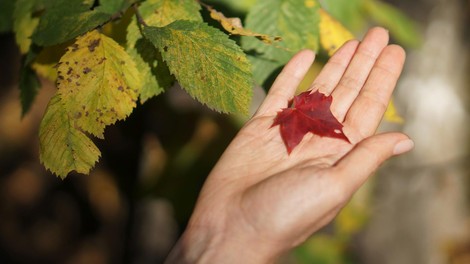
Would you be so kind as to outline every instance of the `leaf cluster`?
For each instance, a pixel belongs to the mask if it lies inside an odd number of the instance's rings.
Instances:
[[[356,3],[359,7],[368,9],[377,19],[385,12],[391,21],[399,15],[404,25],[397,30],[403,32],[408,20],[393,8],[377,0],[346,0],[342,1],[294,0],[238,1],[234,0],[212,1],[214,5],[228,7],[245,13],[243,21],[237,17],[228,17],[208,4],[194,0],[4,0],[0,4],[0,32],[13,31],[20,51],[23,55],[19,84],[23,114],[28,112],[41,86],[38,75],[56,82],[57,92],[50,102],[40,126],[40,160],[50,170],[64,179],[71,170],[87,174],[99,158],[100,152],[93,142],[92,137],[103,138],[106,127],[129,116],[140,100],[141,104],[162,93],[176,82],[194,98],[211,109],[225,113],[238,113],[247,114],[251,101],[253,84],[261,85],[298,50],[307,48],[330,55],[346,41],[353,38],[353,34],[331,14],[342,14],[341,2]],[[220,27],[210,27],[208,23],[220,23]]]

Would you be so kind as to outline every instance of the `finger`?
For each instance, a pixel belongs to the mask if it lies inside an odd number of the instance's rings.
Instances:
[[[386,110],[392,93],[395,87],[402,70],[405,59],[405,51],[400,46],[394,45],[390,45],[384,49],[373,68],[367,81],[359,95],[351,107],[346,116],[345,125],[353,128],[360,133],[361,139],[374,134]]]
[[[350,63],[336,88],[333,90],[332,94],[333,98],[332,109],[333,114],[342,122],[351,105],[356,98],[363,86],[378,56],[388,43],[389,38],[386,30],[382,28],[372,28],[368,32],[359,46]]]
[[[269,91],[265,99],[259,108],[255,116],[267,114],[274,114],[282,108],[287,107],[288,103],[295,93],[296,89],[304,77],[313,62],[316,54],[310,50],[303,50],[294,55],[293,57],[284,67],[283,69],[276,79]]]
[[[337,182],[342,184],[341,188],[347,196],[356,191],[381,164],[392,156],[402,154],[411,150],[414,146],[413,142],[405,135],[401,133],[386,133],[367,138],[358,144],[334,166],[331,175],[337,177]]]
[[[329,95],[338,84],[345,71],[351,60],[360,42],[356,40],[352,40],[347,42],[339,49],[335,53],[328,61],[312,84],[310,90],[318,90],[324,94]]]

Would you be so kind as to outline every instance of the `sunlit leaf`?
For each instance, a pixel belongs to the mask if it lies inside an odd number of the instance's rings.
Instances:
[[[30,47],[31,43],[31,36],[36,28],[39,22],[39,18],[33,16],[34,8],[36,4],[36,0],[16,0],[13,16],[14,19],[13,28],[15,32],[15,38],[18,45],[22,54],[27,53]]]
[[[202,18],[199,12],[201,8],[197,1],[191,0],[148,0],[139,7],[139,11],[146,24],[151,26],[162,27],[167,25],[177,20],[187,20],[202,21]]]
[[[346,29],[340,22],[331,17],[325,10],[321,9],[319,10],[320,16],[320,42],[323,48],[327,51],[330,56],[345,43],[345,42],[354,38],[353,34]]]
[[[159,94],[172,85],[174,79],[170,74],[166,64],[162,61],[161,56],[154,46],[146,39],[142,37],[138,24],[138,20],[134,17],[128,27],[127,32],[127,51],[132,58],[136,63],[139,72],[143,81],[140,97],[141,102],[144,102],[150,98]],[[155,26],[159,27],[164,26],[176,20],[186,20],[203,21],[199,12],[200,8],[196,1],[190,0],[150,0],[145,2],[138,8],[139,14],[148,26]]]
[[[65,178],[69,172],[74,171],[81,173],[87,174],[100,157],[100,152],[94,144],[83,132],[75,127],[74,120],[66,110],[65,112],[65,107],[59,96],[55,95],[50,101],[40,126],[39,134],[40,146],[40,159],[46,168],[60,177]]]
[[[99,137],[103,137],[104,128],[118,120],[126,118],[132,111],[135,106],[141,86],[141,81],[135,64],[127,53],[113,40],[101,34],[95,30],[77,39],[60,60],[58,70],[58,90],[61,100],[79,127],[83,130]]]
[[[188,93],[199,101],[218,111],[225,112],[247,113],[252,93],[252,86],[251,67],[246,56],[237,44],[229,39],[227,35],[203,23],[191,21],[176,21],[162,28],[150,27],[144,27],[144,34],[160,51],[164,60],[168,64],[170,71],[176,78],[181,85]]]
[[[316,0],[273,0],[271,1],[258,1],[248,14],[246,20],[245,27],[253,31],[274,36],[279,36],[284,40],[273,45],[267,45],[258,39],[247,37],[242,37],[242,45],[245,50],[250,51],[254,50],[265,58],[278,61],[285,64],[292,56],[296,52],[302,49],[307,48],[317,51],[319,47],[319,16],[318,11],[319,5]]]

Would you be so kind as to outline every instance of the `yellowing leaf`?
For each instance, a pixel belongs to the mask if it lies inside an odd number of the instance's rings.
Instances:
[[[323,9],[319,9],[320,19],[320,42],[323,48],[327,51],[330,56],[334,54],[338,48],[339,48],[346,42],[354,38],[353,34],[346,29],[340,22],[336,20],[332,17]]]
[[[32,69],[40,76],[50,81],[55,81],[57,78],[57,71],[55,68],[56,63],[44,64],[36,62],[33,62],[31,66]]]
[[[148,0],[142,4],[139,10],[147,25],[159,27],[165,26],[177,20],[187,20],[202,21],[202,18],[199,12],[200,6],[197,1],[191,0]]]
[[[255,37],[259,39],[267,44],[271,44],[275,41],[280,41],[282,37],[276,36],[272,36],[264,34],[256,33],[243,27],[240,18],[234,17],[236,18],[228,18],[222,13],[209,6],[207,8],[210,12],[210,16],[215,20],[221,23],[222,27],[228,32],[234,35],[249,36]]]
[[[65,110],[65,106],[57,94],[50,101],[40,126],[39,134],[40,146],[40,159],[44,166],[52,172],[64,179],[68,173],[74,170],[80,173],[87,174],[94,165],[100,156],[100,152],[91,140],[81,131],[76,128],[73,119]]]
[[[39,18],[33,17],[34,6],[36,1],[30,0],[17,0],[15,4],[14,12],[13,16],[14,20],[13,28],[15,32],[15,37],[21,53],[23,54],[27,53],[30,47],[31,43],[31,36],[38,25],[39,21]]]
[[[390,122],[394,123],[398,123],[400,124],[404,122],[403,118],[399,115],[396,109],[393,99],[389,102],[389,104],[386,111],[384,115],[384,120]]]
[[[152,27],[144,27],[143,33],[160,51],[171,72],[186,91],[199,101],[218,111],[236,113],[247,113],[252,93],[252,82],[251,67],[246,56],[239,46],[224,33],[201,22],[187,21],[182,20],[174,22],[162,28]]]
[[[109,125],[128,116],[136,105],[141,86],[141,81],[135,64],[127,53],[112,39],[101,34],[95,30],[77,39],[75,43],[71,45],[59,62],[57,86],[60,97],[71,117],[75,119],[76,125],[85,131],[102,138],[105,126]]]
[[[316,1],[312,0],[305,0],[304,3],[305,6],[309,8],[315,7],[317,5]]]
[[[127,29],[127,47],[126,49],[128,53],[136,63],[139,73],[143,82],[140,97],[142,103],[150,98],[159,94],[172,85],[174,80],[165,64],[161,59],[155,47],[147,40],[143,38],[139,29],[137,20],[134,16]],[[147,25],[162,27],[176,20],[186,20],[203,21],[199,12],[200,8],[196,1],[192,0],[150,0],[143,2],[138,9],[140,15]]]

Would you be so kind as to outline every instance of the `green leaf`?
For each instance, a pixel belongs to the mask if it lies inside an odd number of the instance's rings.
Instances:
[[[26,115],[30,109],[36,97],[37,93],[41,86],[38,78],[35,72],[33,71],[32,66],[33,61],[36,59],[41,51],[41,48],[34,45],[33,44],[27,54],[23,57],[22,62],[20,73],[19,85],[20,93],[20,99],[22,110],[22,116]]]
[[[126,9],[132,4],[137,1],[135,0],[101,0],[99,1],[100,5],[96,8],[99,12],[101,12],[113,15],[118,12],[122,11]]]
[[[247,37],[242,37],[242,47],[247,51],[253,50],[260,54],[265,58],[285,63],[291,58],[294,53],[302,49],[307,48],[317,51],[319,47],[319,22],[320,20],[318,12],[319,5],[317,0],[272,0],[270,1],[258,1],[248,14],[246,20],[245,27],[254,31],[273,36],[279,36],[284,40],[274,45],[267,45],[255,38]]]
[[[167,89],[171,87],[174,82],[174,77],[171,75],[167,66],[163,61],[160,54],[150,42],[146,39],[140,38],[133,49],[128,49],[128,53],[135,61],[143,83],[140,95],[141,104],[145,102],[149,99],[163,92]]]
[[[252,93],[252,83],[251,66],[246,56],[237,44],[228,38],[226,34],[201,22],[186,21],[180,20],[172,23],[162,28],[152,27],[144,27],[143,33],[160,51],[171,72],[182,86],[190,95],[211,108],[223,112],[232,112],[247,113]]]
[[[40,149],[40,159],[46,168],[63,179],[67,176],[68,173],[74,170],[80,173],[87,174],[100,157],[100,152],[94,144],[83,132],[76,128],[73,119],[67,111],[65,111],[65,105],[57,94],[50,101],[45,114],[41,122],[39,131]]]
[[[32,37],[33,41],[39,45],[44,46],[48,46],[61,43],[70,40],[95,28],[107,22],[114,14],[124,7],[127,2],[114,0],[105,1],[109,6],[100,6],[90,11],[90,1],[72,0],[57,0],[53,2],[46,4],[46,10],[44,14],[41,18],[38,26]]]
[[[139,72],[143,81],[140,97],[141,102],[143,103],[150,98],[161,93],[173,84],[174,79],[169,72],[168,68],[161,58],[161,56],[156,49],[147,39],[143,38],[138,25],[137,19],[134,17],[128,27],[127,32],[127,51],[132,58],[136,63]],[[138,9],[140,15],[145,21],[147,25],[154,26],[164,26],[176,20],[186,20],[203,21],[199,12],[200,6],[196,1],[192,0],[150,0],[143,3]]]
[[[341,22],[342,25],[355,32],[363,31],[365,26],[367,22],[367,18],[364,14],[363,10],[364,0],[322,0],[321,3],[322,7],[333,17]]]
[[[13,26],[16,41],[20,49],[20,52],[23,54],[27,53],[30,47],[31,43],[31,36],[38,25],[39,21],[39,18],[33,16],[34,9],[37,1],[33,0],[17,0],[15,6],[13,14],[14,21]]]
[[[148,26],[162,27],[167,25],[177,20],[181,20],[202,21],[202,18],[199,12],[201,8],[197,1],[191,0],[148,0],[139,7],[139,11],[142,17]]]
[[[248,57],[251,63],[253,71],[253,77],[255,81],[258,85],[265,87],[263,88],[268,88],[270,87],[272,83],[271,82],[265,83],[268,81],[272,74],[275,70],[280,68],[283,64],[277,61],[269,59],[264,58],[260,56],[255,56],[249,55]]]
[[[70,115],[75,119],[76,125],[85,131],[102,138],[105,126],[112,124],[119,120],[125,119],[132,111],[135,106],[141,87],[141,81],[135,64],[127,53],[113,40],[95,30],[77,39],[60,60],[58,70],[58,91],[62,101]]]
[[[13,25],[13,17],[12,17],[14,10],[15,4],[15,0],[4,0],[0,1],[0,33],[2,33],[7,32],[11,30]]]
[[[370,16],[378,23],[382,26],[386,27],[390,32],[391,35],[400,43],[406,46],[413,47],[419,46],[422,41],[420,37],[421,35],[417,29],[415,23],[399,10],[389,4],[380,1],[372,0],[366,0],[365,3],[365,7]]]
[[[20,74],[19,86],[20,92],[20,97],[22,108],[22,116],[24,116],[30,109],[39,90],[41,85],[37,76],[35,72],[28,66],[24,66]]]
[[[254,6],[257,1],[255,0],[207,0],[203,2],[205,2],[209,4],[215,4],[213,5],[220,4],[218,5],[222,4],[225,5],[234,11],[246,13],[247,12]]]

